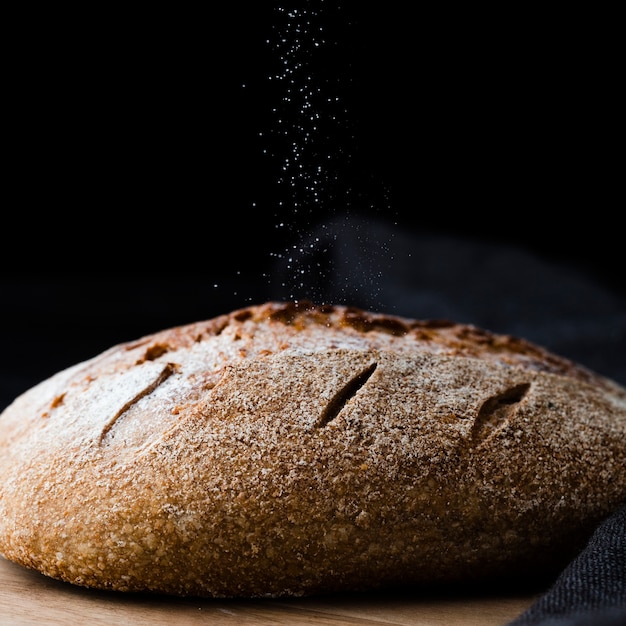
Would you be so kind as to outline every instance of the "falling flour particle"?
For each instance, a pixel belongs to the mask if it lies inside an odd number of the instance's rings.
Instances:
[[[323,294],[318,285],[334,280],[337,274],[329,248],[343,243],[332,219],[323,237],[310,238],[310,233],[326,223],[326,216],[336,217],[337,208],[349,218],[351,211],[362,199],[352,183],[352,163],[356,140],[346,96],[351,86],[350,55],[347,50],[350,30],[353,24],[343,8],[319,2],[316,7],[289,8],[279,7],[275,10],[272,37],[266,41],[276,56],[275,70],[267,79],[279,87],[272,128],[266,133],[261,133],[269,142],[264,151],[276,164],[279,215],[276,228],[285,231],[285,241],[289,243],[283,251],[271,253],[281,267],[279,297],[293,299],[299,296],[319,301]],[[366,249],[370,249],[369,266],[354,267],[350,279],[376,295],[382,271],[376,265],[385,262],[386,249],[357,234],[357,240]],[[350,288],[347,280],[344,291],[346,302],[350,297]]]

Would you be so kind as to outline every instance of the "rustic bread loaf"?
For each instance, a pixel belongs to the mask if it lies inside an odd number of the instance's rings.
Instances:
[[[58,579],[87,587],[213,597],[298,595],[446,581],[469,581],[564,564],[600,520],[626,501],[626,390],[617,384],[526,341],[459,324],[410,320],[346,307],[270,302],[190,325],[169,329],[117,347],[57,374],[18,397],[0,416],[0,552],[8,559]]]

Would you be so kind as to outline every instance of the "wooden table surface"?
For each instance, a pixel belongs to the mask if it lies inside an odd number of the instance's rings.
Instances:
[[[281,599],[234,601],[125,594],[90,590],[53,580],[0,558],[0,625],[79,626],[141,626],[213,624],[244,625],[317,625],[352,626],[356,625],[483,626],[502,626],[517,616],[532,603],[534,597],[527,594],[513,595],[471,595],[442,597],[439,593],[434,597],[410,593],[378,593],[297,599]]]

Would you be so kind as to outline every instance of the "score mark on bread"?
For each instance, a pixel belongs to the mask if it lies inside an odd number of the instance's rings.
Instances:
[[[520,383],[504,391],[486,399],[480,408],[472,427],[471,438],[475,442],[494,433],[498,429],[502,428],[511,418],[513,414],[517,409],[517,405],[521,402],[527,393],[530,387],[530,383]]]
[[[123,403],[105,423],[99,437],[99,442],[102,443],[113,427],[129,409],[133,405],[146,396],[151,393],[169,377],[176,369],[172,363],[166,363],[156,368],[144,366],[140,366],[130,371],[134,372],[135,376],[126,376],[123,387],[127,387],[126,391],[130,395],[129,399],[125,401],[121,399]],[[109,393],[109,397],[115,397],[119,399],[119,386],[116,387],[116,393]]]
[[[357,374],[342,387],[337,392],[330,400],[324,409],[316,425],[318,427],[323,427],[336,418],[339,413],[349,399],[355,395],[367,381],[377,367],[377,363],[373,363]]]
[[[21,395],[0,416],[0,555],[59,580],[92,588],[213,597],[295,596],[406,585],[501,579],[552,567],[557,572],[585,542],[597,523],[626,501],[626,388],[525,340],[453,322],[415,320],[338,306],[269,302],[193,324],[165,330],[110,349],[49,378]]]

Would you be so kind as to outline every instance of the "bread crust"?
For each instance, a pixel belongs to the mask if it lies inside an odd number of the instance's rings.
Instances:
[[[0,416],[0,554],[50,577],[93,588],[213,597],[272,597],[363,590],[392,585],[474,580],[522,572],[528,564],[561,567],[600,520],[626,501],[626,390],[620,385],[526,341],[461,324],[414,320],[341,306],[267,302],[206,321],[173,328],[120,345],[52,376],[18,397]]]

